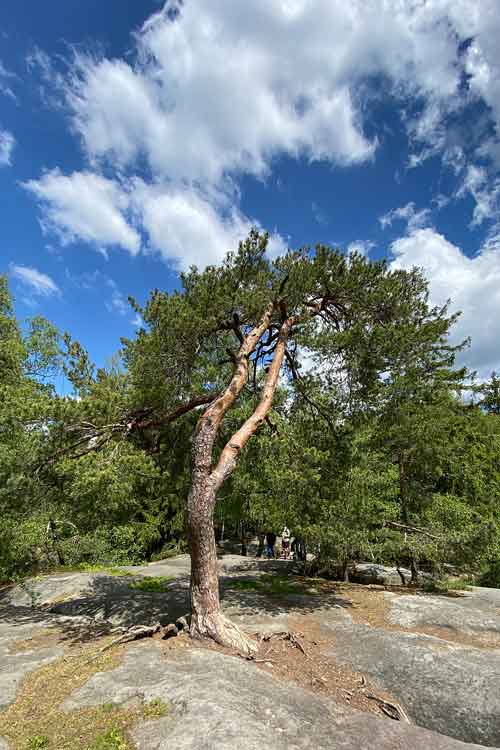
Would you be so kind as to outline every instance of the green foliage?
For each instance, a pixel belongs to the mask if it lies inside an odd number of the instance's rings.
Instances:
[[[214,448],[214,460],[260,399],[276,336],[285,315],[294,317],[285,364],[270,416],[241,453],[235,471],[222,487],[215,512],[217,524],[236,536],[281,529],[285,523],[316,555],[317,567],[344,568],[355,558],[426,568],[440,581],[447,562],[491,585],[500,585],[500,407],[498,375],[475,389],[477,404],[462,396],[469,383],[467,373],[454,365],[459,347],[450,346],[449,333],[457,317],[429,305],[427,284],[420,271],[392,271],[382,262],[372,263],[357,255],[348,256],[324,246],[293,251],[271,262],[266,255],[267,237],[255,231],[219,265],[183,273],[177,291],[154,290],[143,309],[133,303],[145,324],[105,369],[96,369],[82,345],[40,317],[18,324],[5,277],[0,281],[0,580],[19,580],[31,574],[63,566],[90,570],[114,568],[187,551],[183,508],[189,488],[191,439],[199,414],[195,409],[173,422],[165,416],[194,397],[215,395],[228,385],[242,336],[255,325],[272,302],[271,325],[250,360],[248,383],[222,423]],[[73,386],[75,398],[57,396],[50,382],[61,368]],[[260,579],[256,590],[282,594],[290,583]],[[163,590],[166,580],[148,579],[143,590]],[[317,316],[310,313],[319,299],[325,303]],[[306,358],[315,364],[309,369],[302,366]]]
[[[450,592],[454,592],[463,591],[469,589],[474,582],[470,577],[461,576],[453,578],[448,576],[442,577],[428,577],[424,579],[422,587],[424,591],[429,593],[446,594]]]
[[[159,576],[157,577],[148,577],[142,580],[133,582],[129,584],[129,587],[136,590],[160,593],[166,592],[167,584],[173,580],[173,577],[163,576]]]
[[[231,582],[231,588],[243,591],[253,591],[272,596],[277,596],[291,594],[303,594],[314,595],[319,593],[314,587],[300,579],[296,579],[285,576],[281,576],[273,574],[265,574],[258,579],[242,579]]]
[[[49,739],[44,735],[37,735],[30,737],[27,741],[26,746],[26,750],[44,750],[50,747]]]
[[[85,750],[129,750],[129,745],[120,729],[116,727],[112,727],[104,733],[98,736]]]
[[[478,585],[487,587],[500,588],[500,553],[499,556],[493,559],[489,559],[485,560],[481,573],[477,580]]]

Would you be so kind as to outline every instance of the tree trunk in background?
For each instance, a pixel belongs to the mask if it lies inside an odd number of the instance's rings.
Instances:
[[[344,561],[343,570],[343,578],[344,582],[348,582],[350,581],[349,572],[349,559],[348,559]]]
[[[265,534],[262,533],[258,533],[258,547],[256,556],[257,558],[261,558],[263,556],[264,550]]]
[[[405,526],[409,526],[408,503],[408,484],[403,454],[401,452],[398,456],[399,482],[400,520]],[[411,577],[411,583],[415,585],[418,584],[419,578],[418,566],[411,548],[411,542],[408,545],[408,554],[410,563]],[[408,538],[405,530],[405,540]]]
[[[246,530],[244,521],[240,521],[241,549],[241,555],[243,556],[247,556]]]
[[[419,581],[419,574],[417,561],[413,555],[411,555],[410,560],[411,578],[411,582],[412,584],[417,585]]]

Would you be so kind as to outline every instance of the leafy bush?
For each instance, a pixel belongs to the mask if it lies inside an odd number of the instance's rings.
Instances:
[[[0,523],[0,537],[2,541],[0,548],[0,581],[8,581],[28,576],[40,570],[46,569],[56,564],[56,557],[47,540],[46,533],[47,518],[34,517],[17,523],[9,519],[3,519]]]
[[[487,562],[478,580],[478,585],[493,588],[500,588],[500,557],[495,559],[494,559]]]
[[[142,562],[146,556],[146,550],[141,544],[137,528],[132,525],[123,525],[125,526],[99,527],[95,532],[71,538],[61,542],[60,546],[66,565],[75,567],[83,563],[104,565],[111,566],[115,565],[136,564]]]
[[[461,591],[469,589],[473,582],[471,578],[465,576],[453,578],[444,576],[446,577],[430,577],[425,579],[422,585],[422,589],[426,592],[431,593],[445,594],[451,591]]]

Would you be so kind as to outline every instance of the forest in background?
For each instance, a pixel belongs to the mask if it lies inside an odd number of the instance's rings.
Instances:
[[[457,317],[430,305],[426,281],[418,271],[390,274],[384,265],[318,247],[315,274],[322,263],[335,264],[336,273],[349,275],[343,321],[351,314],[349,326],[338,326],[334,334],[320,323],[302,334],[287,353],[271,412],[241,453],[235,470],[220,489],[214,520],[217,532],[234,538],[288,526],[316,555],[315,572],[341,575],[354,559],[388,563],[430,572],[440,586],[450,565],[482,584],[500,587],[500,379],[495,375],[480,385],[454,359],[464,345],[452,346],[448,335]],[[245,304],[258,304],[261,280],[271,267],[262,257],[263,239],[253,235],[219,267],[183,274],[179,292],[153,291],[144,309],[130,301],[144,322],[135,339],[125,340],[107,368],[95,368],[83,346],[39,316],[22,323],[16,319],[6,277],[0,277],[0,581],[8,581],[61,567],[137,563],[187,551],[184,511],[191,481],[190,458],[193,431],[206,398],[184,414],[181,397],[217,390],[234,364],[229,342],[240,325],[219,325],[216,339],[212,320],[237,320],[238,310],[228,303],[231,289],[245,287]],[[379,315],[379,326],[358,322],[365,303],[352,279],[365,286],[384,281],[384,296],[397,295],[401,279],[407,286],[394,331]],[[263,351],[260,371],[250,366],[247,384],[221,424],[216,448],[219,452],[254,408],[264,386],[267,350]],[[293,275],[306,256],[283,260],[291,296],[299,283]],[[62,370],[74,390],[71,397],[56,394],[53,376]]]

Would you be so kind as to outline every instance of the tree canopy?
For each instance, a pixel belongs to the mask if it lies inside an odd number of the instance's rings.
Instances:
[[[489,382],[472,387],[469,374],[454,361],[462,346],[451,346],[449,335],[457,316],[430,304],[426,280],[419,270],[403,271],[323,246],[292,251],[274,260],[267,258],[267,236],[254,231],[222,264],[181,274],[177,291],[153,290],[144,307],[130,300],[144,322],[133,339],[125,339],[108,369],[96,368],[82,345],[38,316],[21,326],[15,317],[6,279],[0,277],[0,494],[1,526],[0,577],[7,579],[57,565],[137,561],[204,544],[199,523],[237,537],[260,533],[287,524],[315,555],[315,568],[343,576],[354,559],[366,559],[412,567],[416,578],[421,567],[440,575],[447,563],[498,585],[500,547],[499,380],[495,373]],[[53,387],[55,372],[63,371],[74,391],[71,397],[60,396]]]

